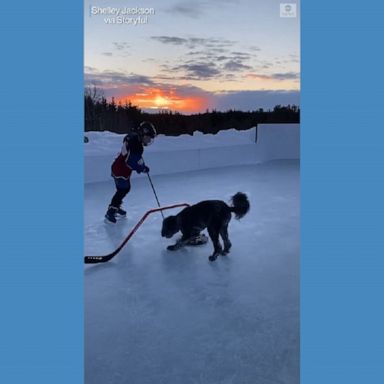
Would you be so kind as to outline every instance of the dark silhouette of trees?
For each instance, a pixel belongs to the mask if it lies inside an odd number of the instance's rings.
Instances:
[[[142,111],[130,102],[116,104],[114,98],[108,103],[103,93],[95,87],[85,89],[84,99],[85,105],[85,131],[103,131],[105,130],[118,133],[126,133],[133,129],[142,121],[147,120],[155,124],[158,133],[167,135],[176,136],[183,134],[188,134],[192,135],[196,130],[205,133],[217,133],[218,131],[233,128],[240,130],[245,130],[262,123],[266,124],[279,123],[300,123],[300,108],[295,105],[286,105],[288,106],[277,105],[271,110],[266,111],[261,108],[250,111],[229,110],[225,112],[221,112],[214,110],[191,115],[184,115],[178,112],[174,112],[167,110],[152,114]]]
[[[105,98],[103,93],[95,87],[91,88],[86,88],[84,96],[85,108],[85,131],[103,131],[107,130],[112,132],[121,133],[125,133],[137,125],[142,119],[142,113],[140,109],[129,102],[123,105],[119,102],[117,105],[113,97],[110,103]]]

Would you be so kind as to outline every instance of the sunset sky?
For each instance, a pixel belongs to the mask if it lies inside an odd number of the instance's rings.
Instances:
[[[144,110],[168,109],[185,113],[203,112],[207,109],[225,110],[229,109],[252,110],[260,108],[270,108],[277,104],[299,104],[300,74],[300,41],[299,2],[289,2],[297,5],[297,17],[280,17],[280,0],[220,0],[202,1],[166,0],[156,1],[127,0],[123,1],[85,0],[84,46],[85,86],[95,85],[102,90],[107,98],[115,97],[116,101],[130,101]],[[155,14],[139,15],[120,14],[113,24],[117,8],[121,12],[134,7],[153,8]],[[138,19],[142,24],[133,25]],[[124,23],[118,24],[124,18]]]

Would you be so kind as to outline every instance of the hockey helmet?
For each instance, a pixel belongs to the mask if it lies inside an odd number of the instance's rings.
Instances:
[[[155,128],[153,124],[149,122],[143,121],[145,122],[140,123],[139,127],[137,128],[137,132],[140,137],[142,142],[144,146],[147,146],[153,143],[155,137],[156,137],[157,133]]]

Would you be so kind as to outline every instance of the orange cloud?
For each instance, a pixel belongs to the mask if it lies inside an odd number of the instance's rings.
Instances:
[[[202,112],[207,108],[208,104],[207,100],[203,97],[199,96],[186,96],[178,94],[175,90],[163,90],[159,88],[146,88],[138,92],[122,96],[117,99],[117,101],[122,103],[129,102],[143,109],[165,110],[169,110],[189,113]]]
[[[248,78],[262,80],[272,80],[273,78],[272,76],[264,75],[255,74],[249,73],[251,74],[248,74],[244,77]]]

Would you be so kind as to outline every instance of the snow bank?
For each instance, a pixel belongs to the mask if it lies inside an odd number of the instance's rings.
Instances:
[[[151,169],[151,174],[166,174],[234,165],[251,164],[280,159],[298,159],[300,155],[300,143],[299,124],[261,124],[256,128],[252,128],[246,131],[238,131],[234,129],[222,131],[215,135],[196,132],[193,136],[183,135],[176,137],[167,137],[163,135],[159,135],[152,146],[145,149],[144,159]],[[106,181],[110,178],[110,167],[113,160],[118,154],[122,144],[123,135],[107,132],[86,132],[89,142],[84,144],[85,163],[84,176],[85,183]]]

